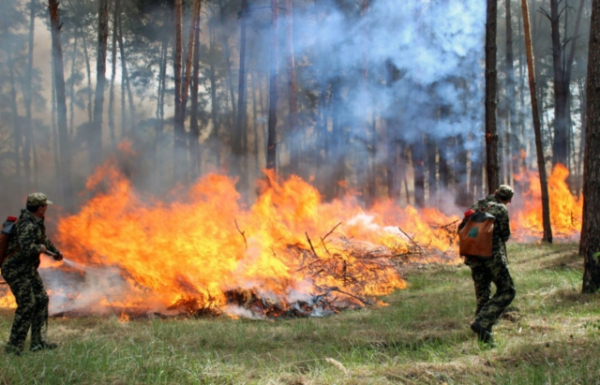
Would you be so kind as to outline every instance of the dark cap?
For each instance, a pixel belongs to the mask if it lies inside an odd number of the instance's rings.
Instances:
[[[30,206],[40,206],[53,204],[53,202],[49,200],[45,194],[38,192],[29,195],[27,199],[27,205]]]
[[[514,195],[514,190],[508,185],[500,185],[495,194],[499,199],[504,200],[511,200]]]

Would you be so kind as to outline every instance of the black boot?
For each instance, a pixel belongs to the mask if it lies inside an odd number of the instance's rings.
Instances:
[[[478,338],[479,341],[483,343],[491,346],[494,344],[493,339],[491,332],[491,330],[484,327],[477,322],[473,322],[470,326],[472,331],[473,331],[477,334]]]
[[[7,344],[4,350],[6,354],[9,354],[19,356],[23,354],[23,348],[15,346],[11,344]]]
[[[38,343],[31,346],[30,349],[31,352],[35,352],[45,350],[50,350],[55,349],[59,346],[55,343],[43,342],[39,343]]]

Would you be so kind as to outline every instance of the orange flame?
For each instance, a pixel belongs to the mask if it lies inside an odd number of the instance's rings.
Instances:
[[[367,213],[352,197],[325,204],[316,189],[296,176],[282,182],[269,175],[261,194],[250,208],[241,207],[233,179],[220,175],[207,175],[190,188],[185,197],[173,203],[161,202],[152,197],[137,194],[127,179],[117,171],[114,162],[108,162],[87,181],[87,189],[103,188],[103,192],[97,194],[84,205],[79,213],[60,219],[56,240],[66,257],[89,268],[117,267],[128,284],[128,290],[118,295],[102,295],[91,308],[110,306],[122,308],[159,306],[165,309],[184,303],[193,308],[216,307],[227,310],[227,291],[249,288],[284,305],[298,297],[315,295],[331,287],[350,296],[382,296],[407,286],[389,260],[395,255],[408,254],[413,243],[444,251],[454,249],[446,231],[436,231],[427,216],[434,216],[437,224],[445,224],[458,218],[445,216],[435,210],[418,211],[410,206],[403,210],[389,202],[382,202]],[[309,267],[318,265],[329,266],[332,270],[330,274],[308,274]],[[377,266],[376,274],[363,267],[361,256],[369,252],[369,262]],[[348,277],[359,277],[365,283],[355,286]]]
[[[136,192],[128,179],[118,172],[114,161],[109,161],[87,180],[87,190],[101,190],[86,203],[77,214],[59,219],[55,240],[70,262],[70,266],[85,275],[92,290],[72,294],[62,287],[51,294],[51,305],[60,297],[92,312],[120,309],[120,320],[126,322],[129,316],[123,309],[167,311],[182,306],[191,309],[220,309],[235,317],[243,314],[230,307],[228,292],[239,290],[239,298],[250,303],[253,291],[266,300],[254,307],[265,307],[265,303],[276,302],[285,308],[295,300],[322,294],[325,290],[337,290],[349,299],[367,296],[382,296],[407,286],[390,261],[394,259],[458,262],[455,227],[461,217],[445,214],[434,208],[418,209],[409,205],[402,209],[390,200],[379,201],[367,212],[352,196],[325,204],[316,189],[296,176],[282,182],[269,173],[260,190],[260,195],[250,208],[241,204],[234,180],[222,175],[211,174],[202,178],[173,203],[166,202]],[[573,237],[581,227],[582,200],[573,197],[565,183],[568,173],[564,166],[556,166],[549,180],[552,222],[558,236]],[[535,174],[528,173],[519,179],[530,186],[522,198],[524,209],[511,213],[513,232],[518,241],[541,235],[541,210],[539,182]],[[6,292],[0,294],[0,307],[15,308],[14,298]],[[42,267],[54,269],[57,263],[45,258]],[[120,280],[117,284],[110,279],[116,270]]]
[[[582,219],[583,199],[574,196],[568,187],[567,180],[569,173],[568,169],[562,164],[557,164],[548,179],[548,183],[550,210],[550,220],[554,237],[573,240],[578,238],[581,230]],[[543,235],[543,225],[540,181],[537,173],[527,172],[514,178],[526,185],[525,192],[520,199],[523,203],[523,208],[516,215],[513,224],[513,230],[519,240],[523,240],[536,238],[540,239]]]

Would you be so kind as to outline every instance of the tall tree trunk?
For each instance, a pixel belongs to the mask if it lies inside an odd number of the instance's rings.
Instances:
[[[489,193],[493,193],[498,187],[500,183],[499,168],[498,139],[496,121],[497,97],[497,74],[496,65],[497,47],[496,43],[497,23],[497,0],[487,0],[486,28],[485,49],[485,127],[486,153],[486,165],[487,187]]]
[[[518,123],[516,105],[516,88],[514,64],[513,44],[511,0],[505,0],[506,16],[506,87],[508,122],[508,139],[506,145],[508,146],[509,170],[509,179],[508,183],[513,184],[514,180],[513,175],[519,172],[519,154],[521,147],[517,130]],[[517,192],[521,192],[521,188],[517,188]]]
[[[210,146],[212,150],[217,168],[221,167],[221,145],[219,135],[220,121],[219,123],[218,112],[217,87],[215,58],[216,54],[215,46],[216,46],[215,28],[212,22],[209,26],[209,51],[210,63],[209,74],[211,98],[211,118],[213,125],[213,129],[210,136],[211,140]]]
[[[122,15],[119,13],[118,22],[118,27],[119,31],[118,36],[118,43],[120,55],[122,78],[121,96],[122,100],[122,124],[121,133],[123,138],[126,132],[128,124],[127,120],[129,120],[129,125],[131,131],[135,126],[135,117],[136,113],[133,98],[130,81],[128,74],[123,38]],[[127,117],[126,105],[127,99],[129,102],[129,119]]]
[[[300,175],[300,164],[302,148],[302,139],[301,135],[298,131],[298,114],[297,87],[295,63],[295,57],[293,39],[293,5],[292,0],[284,0],[285,28],[285,40],[287,64],[288,88],[289,118],[288,116],[288,133],[290,153],[290,164],[289,171],[293,174]]]
[[[451,162],[452,159],[449,155],[454,152],[455,139],[453,137],[449,137],[438,146],[439,156],[439,160],[438,164],[439,170],[438,195],[438,202],[442,202],[441,194],[445,194],[449,191],[452,179]]]
[[[469,160],[464,138],[462,135],[458,135],[456,139],[457,143],[457,155],[454,169],[455,177],[456,204],[466,207],[472,204],[473,198],[469,192],[467,181],[467,173]]]
[[[425,166],[427,171],[428,199],[428,204],[431,206],[436,207],[437,198],[438,192],[437,169],[437,153],[438,149],[434,140],[431,135],[425,135],[425,140],[426,156],[425,160],[426,164]]]
[[[185,76],[183,80],[181,95],[181,109],[179,118],[179,124],[185,129],[185,125],[186,109],[192,73],[192,64],[194,52],[196,32],[200,18],[201,4],[201,0],[195,0],[192,15],[192,20],[190,26],[185,67]]]
[[[226,80],[229,92],[229,97],[231,101],[231,106],[233,113],[227,115],[230,121],[230,125],[235,131],[236,120],[238,115],[235,94],[231,64],[232,60],[230,50],[227,33],[225,33],[226,27],[226,18],[225,5],[222,0],[219,0],[221,28],[219,30],[219,35],[221,39],[225,60]]]
[[[584,257],[584,271],[582,293],[596,293],[600,288],[600,239],[600,215],[597,215],[600,211],[600,153],[598,149],[600,145],[600,0],[593,0],[590,28],[587,75],[587,123],[584,165],[584,184],[583,193],[584,199],[582,228],[579,253]]]
[[[553,152],[553,165],[560,163],[567,166],[567,148],[568,138],[566,112],[567,94],[567,89],[565,83],[565,72],[563,66],[563,47],[560,38],[560,23],[559,2],[562,0],[550,0],[550,7],[551,11],[550,15],[552,43],[554,99],[554,129]]]
[[[29,16],[30,20],[28,42],[28,53],[25,84],[25,90],[24,94],[26,114],[25,135],[25,140],[23,150],[23,158],[25,175],[28,183],[30,182],[31,172],[31,153],[35,148],[33,144],[33,130],[32,107],[32,98],[33,56],[34,35],[35,27],[35,16],[36,4],[35,0],[30,2]]]
[[[520,174],[527,169],[527,154],[534,151],[528,151],[529,141],[525,138],[530,135],[526,135],[526,115],[525,111],[526,107],[525,102],[525,68],[527,59],[521,44],[519,44],[519,111],[518,115],[519,135],[522,141],[520,150],[521,152],[518,157],[519,159],[519,164],[515,171]],[[523,33],[523,15],[521,11],[521,16],[519,19],[519,36],[524,38]],[[516,185],[518,190],[520,186]]]
[[[248,187],[248,167],[244,167],[247,163],[247,151],[246,147],[247,129],[247,93],[246,56],[246,39],[247,21],[249,16],[248,1],[242,0],[241,9],[239,16],[240,21],[239,64],[238,99],[236,127],[233,137],[233,144],[232,148],[234,157],[232,161],[234,166],[233,174],[240,178],[239,185],[242,191],[246,191]]]
[[[182,59],[183,55],[182,30],[182,0],[175,0],[175,10],[174,14],[175,20],[174,69],[175,90],[174,95],[175,100],[174,129],[174,174],[176,183],[181,181],[185,173],[184,155],[186,152],[186,141],[184,127],[180,119],[182,115]]]
[[[93,121],[92,104],[93,96],[91,76],[91,68],[89,56],[87,47],[87,43],[84,32],[82,31],[81,27],[78,27],[78,33],[82,41],[83,48],[84,52],[84,57],[86,65],[86,71],[88,83],[87,93],[88,99],[87,107],[88,115],[88,121],[91,128]]]
[[[411,151],[414,179],[414,202],[417,207],[425,207],[425,162],[424,145],[423,141],[420,141],[411,145]]]
[[[109,120],[109,130],[112,148],[116,147],[115,121],[114,118],[114,90],[116,74],[117,48],[118,40],[117,41],[118,29],[118,22],[120,10],[120,0],[114,0],[113,18],[112,41],[111,54],[112,58],[111,63],[111,78],[109,96],[108,116]]]
[[[72,137],[75,129],[74,127],[75,103],[75,82],[71,80],[70,84],[69,95],[69,120],[68,129],[69,137]],[[78,34],[75,34],[74,37],[73,48],[71,58],[71,77],[75,72],[77,64],[76,59],[77,59],[78,39]]]
[[[52,48],[52,53],[54,72],[54,80],[56,88],[57,115],[58,121],[59,145],[61,164],[61,179],[64,202],[63,206],[68,210],[73,207],[73,193],[71,185],[71,174],[70,170],[71,154],[69,144],[67,127],[66,106],[66,99],[62,48],[60,38],[60,32],[61,24],[59,20],[59,9],[58,0],[49,0],[49,10],[51,22]]]
[[[345,128],[341,118],[342,113],[341,108],[343,102],[342,91],[342,80],[339,76],[332,80],[331,91],[331,97],[330,102],[332,113],[331,151],[327,160],[333,161],[333,177],[328,180],[328,185],[327,194],[328,198],[340,197],[343,192],[343,188],[346,182],[346,158],[347,144]]]
[[[198,9],[197,19],[195,23],[193,55],[193,67],[191,95],[190,131],[190,158],[192,166],[193,177],[200,175],[201,165],[201,157],[199,144],[200,132],[198,124],[198,95],[199,91],[200,43],[200,5]]]
[[[96,84],[93,119],[92,131],[89,136],[89,143],[88,148],[91,166],[94,167],[99,164],[101,155],[102,141],[102,128],[105,84],[106,80],[106,60],[107,50],[108,28],[108,0],[99,0],[98,23],[98,43],[96,63]]]
[[[7,62],[9,69],[10,95],[10,101],[12,121],[13,125],[14,147],[15,173],[18,179],[22,178],[21,171],[21,158],[20,154],[22,143],[22,137],[23,135],[21,125],[21,119],[19,115],[17,103],[17,97],[16,84],[14,72],[14,67],[12,59],[12,52],[5,52],[8,59]]]
[[[587,82],[583,81],[578,84],[579,89],[580,101],[580,119],[582,123],[581,125],[580,140],[579,150],[577,162],[577,173],[581,176],[580,181],[577,185],[576,192],[578,196],[581,192],[583,187],[583,158],[585,147],[586,126],[587,116],[586,111],[587,99],[585,94],[586,92],[586,83]]]
[[[367,206],[371,206],[374,202],[376,195],[376,182],[377,178],[376,171],[376,162],[375,158],[377,149],[377,135],[375,121],[376,111],[372,102],[372,107],[364,108],[364,139],[363,143],[366,154],[366,159],[362,159],[355,163],[356,172],[359,183],[365,187],[362,192]],[[361,62],[360,66],[361,80],[360,87],[363,94],[368,95],[369,71],[368,72],[369,61],[367,52],[368,48],[365,44],[369,40],[368,32],[364,27],[360,32],[363,36],[363,43],[360,48],[361,52]],[[359,0],[361,18],[365,18],[369,10],[370,0]],[[369,115],[371,115],[371,123],[368,122]]]
[[[163,130],[164,126],[164,101],[166,81],[166,72],[168,60],[168,43],[169,39],[166,35],[163,39],[161,49],[161,56],[159,74],[158,89],[157,93],[158,97],[157,101],[156,114],[157,124],[156,128],[157,134],[157,138],[162,135]]]
[[[55,175],[56,180],[62,180],[62,176],[60,168],[59,143],[59,137],[58,132],[56,114],[57,116],[56,99],[56,88],[55,75],[54,60],[51,60],[51,67],[52,71],[51,80],[51,119],[52,151],[55,171]]]
[[[571,140],[569,142],[570,146],[569,159],[574,157],[573,153],[575,149],[574,138],[572,131],[571,108],[571,100],[572,96],[570,91],[570,87],[572,70],[579,33],[584,5],[586,0],[581,0],[579,6],[574,28],[573,36],[571,40],[571,45],[568,57],[566,61],[565,78],[565,91],[567,98],[567,113],[566,111],[569,132],[568,133]],[[579,174],[580,166],[579,157],[573,162],[576,169],[575,174]],[[573,188],[573,177],[569,177],[571,187]],[[580,187],[579,182],[574,189],[579,191]],[[582,128],[586,122],[582,119]],[[581,110],[585,110],[582,105]],[[580,139],[583,140],[583,134]]]
[[[400,141],[394,138],[394,134],[395,128],[393,120],[387,118],[386,123],[387,157],[386,158],[386,170],[387,182],[388,198],[394,201],[398,201],[401,197],[401,188],[402,178],[400,173],[405,171],[404,170],[405,165],[401,165],[402,145]]]
[[[550,218],[549,196],[545,163],[543,148],[539,110],[537,99],[534,61],[530,27],[529,20],[529,14],[528,5],[526,0],[521,0],[522,4],[522,10],[524,26],[525,43],[526,47],[529,83],[533,121],[535,136],[536,149],[541,190],[542,204],[543,230],[543,241],[550,243],[552,242],[552,232]]]
[[[259,74],[255,62],[254,68],[257,72],[251,73],[250,82],[250,89],[252,94],[252,98],[253,118],[251,119],[252,123],[254,139],[253,144],[253,154],[255,163],[254,164],[254,177],[257,178],[260,173],[260,148],[259,143],[261,143],[260,139],[260,133],[258,119],[258,105],[260,100],[257,101],[257,94],[256,90],[261,87]]]
[[[278,64],[279,48],[278,50],[279,40],[279,7],[278,0],[271,0],[271,29],[270,52],[270,68],[269,91],[269,103],[268,126],[267,153],[267,160],[266,168],[275,172],[276,166],[277,148],[276,150],[277,136],[276,128],[277,124],[277,86]]]

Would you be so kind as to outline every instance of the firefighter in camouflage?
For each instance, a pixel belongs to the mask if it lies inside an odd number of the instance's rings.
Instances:
[[[507,265],[506,243],[510,236],[509,216],[506,205],[511,202],[514,192],[510,186],[502,185],[491,195],[478,201],[471,209],[484,211],[487,207],[487,212],[495,217],[493,233],[492,257],[467,257],[464,262],[472,269],[472,278],[474,282],[477,307],[474,321],[471,325],[471,329],[477,334],[480,341],[486,344],[493,344],[492,328],[504,310],[510,305],[516,294],[513,281]],[[496,287],[496,293],[491,298],[491,285],[492,281]]]
[[[5,260],[1,267],[2,275],[8,284],[16,300],[17,306],[9,340],[5,348],[6,353],[19,355],[23,353],[25,342],[29,329],[31,329],[31,340],[30,351],[37,351],[57,348],[57,344],[46,342],[42,337],[42,328],[47,324],[49,299],[38,271],[40,263],[40,254],[49,251],[55,254],[54,259],[62,260],[62,254],[46,236],[45,231],[44,218],[48,205],[52,204],[43,193],[33,193],[28,196],[26,206],[16,223],[14,232],[9,241],[7,251],[9,258]]]

